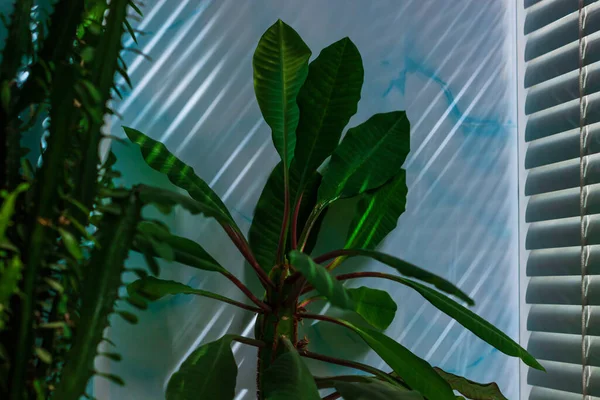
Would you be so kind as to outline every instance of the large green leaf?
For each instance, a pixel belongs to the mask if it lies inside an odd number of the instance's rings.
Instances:
[[[369,257],[387,265],[395,269],[402,275],[415,278],[433,285],[444,292],[454,295],[469,304],[474,306],[474,301],[464,292],[450,282],[445,279],[416,266],[398,258],[387,254],[371,250],[357,249],[348,249],[340,252],[344,256],[348,257],[361,256]]]
[[[376,328],[383,329],[387,328],[394,318],[397,307],[392,298],[384,291],[363,287],[355,289],[347,289],[329,273],[329,271],[322,266],[313,262],[311,258],[305,254],[295,250],[290,252],[290,262],[320,294],[324,296],[335,306],[348,310],[355,311],[361,316],[370,324]]]
[[[476,400],[508,400],[501,392],[497,384],[493,383],[482,384],[468,380],[466,378],[449,373],[437,367],[435,369],[450,385],[453,389],[464,395],[469,399]]]
[[[276,262],[277,250],[285,206],[284,201],[284,176],[283,165],[280,161],[272,171],[264,187],[254,212],[254,217],[249,232],[249,244],[259,264],[265,271],[269,272]],[[320,174],[315,172],[307,184],[300,208],[297,231],[301,231],[310,213],[316,202],[316,195],[321,179]],[[294,163],[289,173],[290,185],[290,197],[295,199],[300,177]],[[308,244],[304,251],[311,251]],[[286,241],[289,245],[291,240]]]
[[[394,385],[377,379],[365,377],[363,382],[349,382],[341,381],[335,382],[335,388],[342,396],[346,400],[424,400],[423,396],[418,392],[409,390],[398,385]]]
[[[408,190],[406,183],[406,173],[402,168],[399,173],[389,182],[372,193],[365,193],[363,197],[358,203],[355,216],[350,226],[345,248],[351,248],[374,249],[381,243],[386,236],[396,228],[398,218],[405,211],[406,201]]]
[[[138,229],[148,235],[172,249],[174,253],[174,258],[177,262],[200,269],[205,270],[218,272],[226,274],[227,272],[204,248],[197,243],[187,238],[174,235],[170,233],[156,224],[147,221],[143,221],[138,225]],[[136,242],[142,242],[146,239],[137,235]]]
[[[339,146],[334,150],[327,169],[324,174],[318,197],[320,204],[327,204],[339,198],[350,197],[381,186],[398,173],[410,149],[410,125],[405,113],[400,111],[374,115],[365,122],[349,130]]]
[[[388,337],[384,334],[374,330],[366,328],[360,328],[344,321],[345,325],[356,332],[393,370],[408,386],[424,395],[426,398],[438,400],[454,400],[454,395],[452,390],[445,380],[424,360],[418,357],[400,344]]]
[[[278,357],[264,373],[264,396],[265,400],[320,400],[320,396],[315,382],[311,373],[292,344],[287,338],[280,339],[286,348],[286,351]]]
[[[295,160],[300,170],[300,186],[302,186],[311,175],[334,150],[338,143],[344,128],[352,116],[356,113],[364,77],[364,71],[360,54],[353,42],[346,37],[323,49],[317,58],[310,63],[307,78],[299,93],[297,102],[300,110],[300,118],[296,135]]]
[[[231,343],[234,338],[234,335],[226,335],[216,341],[202,345],[192,352],[182,364],[177,372],[172,375],[167,385],[166,400],[195,400],[200,399],[223,400],[234,400],[237,372],[237,366],[231,348]]]
[[[234,221],[226,207],[215,192],[209,187],[207,183],[197,176],[192,168],[177,158],[167,149],[165,145],[148,137],[139,131],[126,127],[122,127],[131,141],[138,145],[147,164],[154,169],[166,175],[173,184],[187,191],[192,198],[198,202],[220,213],[223,219],[229,220],[232,225]]]
[[[490,323],[452,299],[433,289],[411,280],[398,277],[398,281],[414,289],[433,305],[441,311],[454,319],[463,326],[480,338],[500,351],[508,355],[521,358],[526,364],[536,369],[544,370],[543,366],[531,355],[508,336]]]
[[[282,160],[286,171],[290,167],[294,152],[296,140],[295,134],[299,119],[299,110],[296,100],[298,93],[308,74],[308,62],[311,52],[298,34],[289,26],[279,19],[263,35],[260,39],[253,57],[253,65],[254,87],[257,100],[264,119],[271,129],[274,145]]]
[[[363,287],[347,289],[354,302],[354,310],[373,326],[379,329],[386,329],[392,322],[398,309],[396,304],[388,292],[381,290],[369,288]]]

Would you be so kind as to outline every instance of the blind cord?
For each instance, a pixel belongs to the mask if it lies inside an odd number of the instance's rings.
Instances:
[[[578,19],[578,32],[579,36],[578,41],[579,80],[578,85],[579,90],[580,148],[580,224],[581,246],[581,302],[582,306],[581,321],[581,344],[582,378],[582,388],[583,400],[588,399],[588,380],[586,375],[587,367],[587,348],[586,344],[587,324],[587,275],[586,244],[585,193],[585,173],[586,139],[584,132],[585,122],[584,97],[585,93],[583,69],[584,67],[584,0],[579,0]]]

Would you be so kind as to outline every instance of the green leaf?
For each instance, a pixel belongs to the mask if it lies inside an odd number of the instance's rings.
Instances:
[[[149,237],[149,242],[157,256],[169,262],[174,261],[175,259],[175,255],[174,251],[170,245],[162,241],[156,240],[152,237]]]
[[[347,289],[354,302],[355,308],[353,309],[374,327],[382,330],[387,328],[393,320],[397,310],[397,306],[391,296],[386,291],[369,288],[363,287]]]
[[[292,266],[297,269],[319,293],[324,296],[335,306],[348,310],[355,311],[374,327],[379,329],[383,329],[387,328],[394,318],[397,307],[395,303],[387,293],[379,290],[362,287],[355,289],[347,289],[321,265],[314,263],[310,257],[298,251],[295,250],[290,253],[290,261]]]
[[[345,321],[343,323],[349,328],[353,330],[379,355],[408,386],[422,394],[425,398],[440,400],[454,400],[454,395],[452,390],[445,380],[440,377],[429,363],[415,355],[396,341],[377,331],[366,328],[359,328]]]
[[[277,250],[284,212],[284,176],[283,165],[280,161],[272,171],[264,187],[254,212],[254,217],[249,232],[249,244],[259,264],[268,273],[276,263]],[[298,221],[298,237],[307,219],[316,202],[316,193],[321,181],[320,173],[314,173],[307,184],[305,192],[303,196]],[[299,186],[300,178],[294,162],[289,173],[290,185],[290,198],[296,198],[296,190]],[[310,252],[310,246],[306,245],[305,251]],[[291,240],[286,241],[289,245]],[[291,208],[295,207],[292,203]]]
[[[218,272],[226,274],[227,272],[213,257],[208,254],[204,248],[197,243],[187,238],[173,235],[153,223],[147,221],[143,221],[138,225],[138,229],[151,236],[156,240],[168,245],[174,252],[174,260],[180,263],[199,269]],[[136,242],[142,242],[146,239],[137,235]]]
[[[5,233],[11,223],[12,216],[14,212],[16,201],[19,195],[29,189],[29,184],[25,183],[21,183],[15,190],[9,193],[5,196],[0,209],[0,243],[7,241]]]
[[[187,191],[192,198],[204,206],[219,213],[219,219],[214,215],[209,215],[221,220],[226,221],[233,225],[233,220],[228,210],[215,192],[209,187],[207,183],[197,176],[192,168],[177,158],[167,149],[165,145],[152,139],[139,131],[127,127],[123,127],[126,134],[131,141],[139,146],[145,161],[153,169],[166,175],[173,184]]]
[[[265,400],[321,400],[320,396],[312,374],[288,338],[281,339],[286,349],[284,353],[278,357],[264,373],[264,396]]]
[[[334,306],[349,310],[355,310],[355,306],[354,301],[347,289],[336,279],[331,275],[327,269],[320,265],[315,263],[309,256],[296,250],[289,252],[290,264],[305,277],[308,282],[322,295],[326,297]]]
[[[79,244],[76,238],[69,232],[59,227],[59,232],[66,249],[69,253],[75,260],[79,261],[83,259],[83,254]]]
[[[51,364],[52,362],[52,356],[50,352],[44,348],[36,347],[35,349],[35,353],[40,360],[41,361],[46,364]]]
[[[482,384],[468,380],[466,378],[449,373],[437,367],[435,369],[450,385],[453,389],[464,395],[468,398],[474,400],[508,400],[501,392],[497,384],[493,383]]]
[[[12,295],[18,292],[18,286],[20,279],[21,281],[23,265],[19,257],[16,255],[10,259],[4,260],[0,260],[0,332],[4,328],[5,318],[5,312],[9,304],[9,301]]]
[[[398,219],[405,210],[408,189],[406,183],[406,173],[402,168],[399,173],[390,181],[372,193],[365,193],[357,205],[356,214],[350,226],[345,248],[375,249],[383,240],[386,236],[396,228]]]
[[[199,269],[209,271],[219,272],[225,274],[229,273],[224,268],[197,243],[189,239],[170,234],[169,237],[165,239],[165,243],[173,249],[174,253],[174,261]],[[149,244],[147,238],[137,235],[135,241],[135,249],[143,253]],[[159,255],[153,252],[150,255],[157,256]]]
[[[126,321],[132,324],[137,324],[138,320],[137,316],[135,314],[125,311],[117,311],[116,314],[120,316]]]
[[[352,197],[382,185],[399,172],[410,149],[410,125],[405,113],[400,111],[374,115],[365,122],[349,130],[340,144],[333,153],[327,169],[324,174],[322,184],[319,190],[318,199],[320,204],[327,204],[339,198]]]
[[[237,366],[231,349],[232,335],[226,335],[216,341],[202,345],[192,352],[183,363],[177,372],[171,376],[167,386],[166,395],[166,400],[189,400],[200,399],[223,400],[234,400],[237,372]]]
[[[234,301],[226,297],[207,291],[199,289],[194,289],[189,286],[170,280],[163,280],[152,277],[148,277],[146,278],[137,280],[127,286],[127,290],[130,296],[139,295],[151,301],[156,301],[167,295],[188,294],[203,296],[225,302],[231,304],[237,304]]]
[[[424,400],[423,396],[418,392],[409,390],[398,385],[393,385],[387,382],[383,382],[377,379],[364,377],[364,382],[345,382],[343,381],[335,382],[335,388],[342,396],[346,400]]]
[[[296,100],[298,93],[308,74],[308,61],[312,53],[295,30],[279,19],[263,35],[260,39],[253,57],[253,72],[255,93],[260,109],[265,120],[272,130],[273,143],[283,162],[285,172],[290,167],[294,152],[296,139],[295,134],[299,120],[299,110]]]
[[[141,185],[137,189],[140,195],[140,199],[147,204],[153,204],[169,209],[176,205],[180,205],[193,214],[202,214],[208,217],[215,218],[222,226],[231,226],[237,229],[232,220],[220,210],[200,201],[191,198],[183,194],[159,188]]]
[[[455,320],[460,324],[480,338],[500,351],[508,355],[521,358],[525,364],[539,370],[544,370],[543,366],[531,355],[508,336],[490,323],[452,299],[435,290],[421,284],[408,279],[398,278],[398,281],[414,289],[419,293],[434,306]]]
[[[474,301],[464,292],[450,282],[445,279],[416,266],[391,255],[371,250],[357,249],[342,250],[343,255],[348,257],[363,256],[372,258],[395,269],[401,274],[405,276],[415,278],[433,285],[442,291],[456,296],[470,305],[474,305]]]
[[[346,37],[323,49],[317,58],[310,63],[308,75],[298,95],[297,103],[300,110],[300,118],[296,135],[295,161],[300,168],[300,187],[334,150],[338,143],[344,128],[352,116],[356,113],[364,77],[361,55],[352,41]]]

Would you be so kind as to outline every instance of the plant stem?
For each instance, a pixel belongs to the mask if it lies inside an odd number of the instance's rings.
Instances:
[[[327,204],[317,204],[309,216],[300,237],[298,247],[300,251],[303,251],[311,231],[322,211],[326,208]]]
[[[299,196],[295,207],[293,216],[292,221],[291,231],[292,237],[292,249],[296,250],[298,246],[297,235],[297,228],[299,212],[303,196],[303,192]]]
[[[347,327],[348,326],[341,321],[335,318],[326,316],[324,315],[305,313],[300,313],[296,315],[301,318],[308,319],[320,320],[329,322],[337,324],[341,326]]]
[[[335,382],[365,382],[365,378],[369,378],[368,376],[360,375],[340,375],[342,376],[314,377],[314,379],[317,385],[318,389],[322,389],[333,388],[335,387]]]
[[[341,249],[333,251],[321,255],[314,258],[313,261],[318,264],[321,264],[325,261],[346,255],[354,254],[354,252],[350,249]]]
[[[245,240],[242,235],[235,231],[231,227],[227,226],[223,226],[225,231],[243,256],[247,260],[258,276],[261,282],[265,288],[274,288],[275,286],[266,273],[260,266],[251,251],[248,244]]]
[[[259,299],[238,279],[232,274],[228,272],[223,272],[222,274],[238,287],[245,295],[261,309],[257,312],[270,312],[271,308],[266,304]]]
[[[298,308],[304,308],[309,304],[315,301],[321,300],[324,299],[324,296],[322,296],[318,295],[318,296],[311,297],[307,299],[306,299],[299,304],[298,303]]]
[[[393,382],[393,379],[384,372],[378,369],[365,364],[360,363],[347,360],[340,359],[311,352],[306,350],[299,353],[303,357],[314,359],[325,362],[351,368],[369,373],[388,382]]]
[[[343,274],[336,276],[337,281],[342,281],[350,279],[370,277],[375,278],[387,279],[389,280],[402,282],[402,278],[394,275],[378,272],[357,272],[353,273]]]
[[[277,250],[277,257],[276,259],[278,264],[283,263],[283,254],[285,251],[289,218],[290,201],[289,196],[289,183],[287,174],[287,168],[284,171],[284,208],[283,219],[281,227],[279,240]]]
[[[266,343],[260,340],[258,340],[242,336],[236,336],[232,339],[234,340],[244,344],[256,347],[261,348],[266,346]]]

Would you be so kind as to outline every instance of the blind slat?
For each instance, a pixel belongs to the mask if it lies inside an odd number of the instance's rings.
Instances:
[[[531,33],[573,12],[578,11],[578,1],[568,0],[546,0],[537,3],[529,8],[525,21],[524,28],[525,35]],[[584,6],[594,3],[597,0],[584,0]]]
[[[532,305],[527,320],[527,329],[536,332],[542,332],[572,334],[576,334],[581,335],[581,315],[582,311],[581,306],[565,305]],[[600,307],[596,306],[588,306],[589,318],[587,334],[591,336],[600,336]]]
[[[527,205],[525,218],[527,223],[534,222],[580,216],[580,188],[575,188],[541,194],[530,197]],[[600,184],[586,186],[584,189],[584,196],[586,196],[587,205],[586,210],[586,215],[600,214]]]
[[[537,277],[531,278],[526,290],[526,302],[529,304],[546,304],[569,305],[581,305],[581,277],[575,276],[567,277]],[[588,304],[594,306],[600,306],[600,279],[592,279],[589,284],[588,291]],[[581,337],[579,341],[581,344]]]
[[[579,98],[579,71],[575,70],[534,86],[528,92],[525,105],[525,110],[526,116],[555,106]],[[600,91],[600,62],[597,62],[584,67],[583,73],[586,78],[586,93],[591,94]]]
[[[530,369],[528,373],[527,382],[533,385],[580,394],[582,393],[582,368],[580,365],[570,364],[548,361],[542,361],[541,364],[546,368],[546,372]],[[589,390],[588,394],[593,395],[600,394],[600,367],[589,367],[591,371]]]
[[[528,400],[581,400],[581,394],[570,393],[562,391],[551,389],[539,387],[534,387],[531,392]],[[600,397],[590,396],[585,400],[600,400]]]
[[[578,40],[579,31],[578,22],[578,10],[575,11],[557,20],[530,34],[527,41],[525,49],[525,61],[529,61],[539,56]],[[586,35],[600,30],[600,4],[597,2],[586,7],[588,28],[586,30]]]
[[[525,245],[527,250],[536,249],[575,246],[581,243],[581,227],[580,217],[572,217],[557,220],[545,221],[531,223],[527,232]],[[587,225],[585,232],[586,242],[591,245],[600,244],[600,215],[585,216]]]
[[[577,128],[528,142],[525,159],[525,168],[529,169],[554,163],[579,158],[580,134],[579,126]],[[584,128],[587,132],[587,154],[593,154],[600,153],[600,123],[596,123],[588,125]]]
[[[580,257],[580,246],[534,250],[529,253],[526,269],[527,276],[531,277],[542,276],[566,276],[573,275],[580,276],[581,272]],[[600,275],[600,246],[586,246],[585,250],[587,254],[588,264],[588,273],[591,275]]]
[[[554,191],[577,187],[580,187],[580,170],[579,159],[573,159],[553,164],[531,169],[528,173],[525,185],[525,195],[528,196]],[[600,183],[600,154],[594,154],[585,157],[586,169],[584,184],[589,185]]]
[[[555,333],[533,332],[530,337],[527,347],[527,351],[540,360],[546,360],[581,365],[581,335],[575,335]],[[589,341],[589,345],[587,361],[590,366],[600,366],[600,337],[591,337]]]
[[[580,124],[580,101],[578,98],[545,110],[543,110],[531,115],[528,120],[525,132],[525,140],[530,141],[555,134],[573,129],[578,128]],[[585,96],[584,100],[587,104],[586,123],[589,124],[600,122],[600,92]]]
[[[528,62],[525,73],[524,82],[525,88],[529,88],[533,86],[573,71],[578,70],[579,66],[579,48],[578,41],[574,41],[562,47]],[[600,32],[596,32],[584,37],[585,47],[585,51],[583,59],[583,65],[590,65],[600,60]]]

